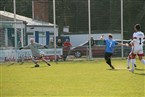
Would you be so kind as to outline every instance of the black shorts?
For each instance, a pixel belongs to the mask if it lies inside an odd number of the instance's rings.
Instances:
[[[110,59],[111,58],[113,54],[111,53],[105,52],[105,60]]]

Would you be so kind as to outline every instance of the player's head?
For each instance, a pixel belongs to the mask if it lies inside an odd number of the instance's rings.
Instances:
[[[110,39],[114,38],[113,37],[112,34],[109,34],[108,37]]]
[[[141,29],[141,28],[140,24],[136,24],[134,27],[135,32],[136,31],[140,31]]]
[[[34,40],[34,38],[30,38],[30,42],[32,45],[35,41]]]
[[[58,42],[61,42],[61,39],[58,39]]]

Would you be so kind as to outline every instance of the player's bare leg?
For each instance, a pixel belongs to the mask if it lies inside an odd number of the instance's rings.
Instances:
[[[134,67],[135,61],[136,54],[133,54],[132,52],[131,56],[132,68],[128,70],[133,73],[134,73],[134,69],[135,65]]]
[[[132,63],[132,69],[128,70],[131,71],[133,73],[134,73],[134,69],[135,59],[131,59]]]
[[[131,58],[130,54],[127,58],[127,69],[130,69]],[[136,61],[135,59],[134,66],[135,68],[136,66]]]
[[[32,62],[36,65],[33,67],[39,67],[39,65],[37,61],[36,61],[34,57],[32,57]]]
[[[131,60],[128,56],[127,61],[127,69],[130,69],[130,64]]]
[[[41,56],[41,60],[47,64],[48,66],[52,66],[42,57]]]
[[[143,56],[139,56],[139,60],[145,65],[145,59],[144,61]]]

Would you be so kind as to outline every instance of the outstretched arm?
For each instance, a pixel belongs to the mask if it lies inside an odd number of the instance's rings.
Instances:
[[[19,50],[23,49],[23,47],[20,47]]]
[[[104,35],[101,35],[100,40],[104,40]]]
[[[49,48],[47,47],[49,46],[45,45],[39,43],[37,43],[35,44],[39,47],[37,48]]]
[[[28,46],[20,47],[19,50],[24,49],[29,49],[30,47],[30,45],[26,45]]]
[[[118,43],[118,45],[123,46],[130,46],[126,43],[127,44],[120,43]]]
[[[44,45],[44,48],[48,48],[48,46],[46,45]]]
[[[130,43],[126,43],[126,46],[130,46],[129,47],[133,46],[133,39]]]

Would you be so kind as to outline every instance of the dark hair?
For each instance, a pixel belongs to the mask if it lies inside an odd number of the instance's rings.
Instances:
[[[136,24],[135,27],[137,30],[141,30],[141,28],[140,24]]]
[[[108,37],[111,38],[113,37],[112,34],[109,34]]]

